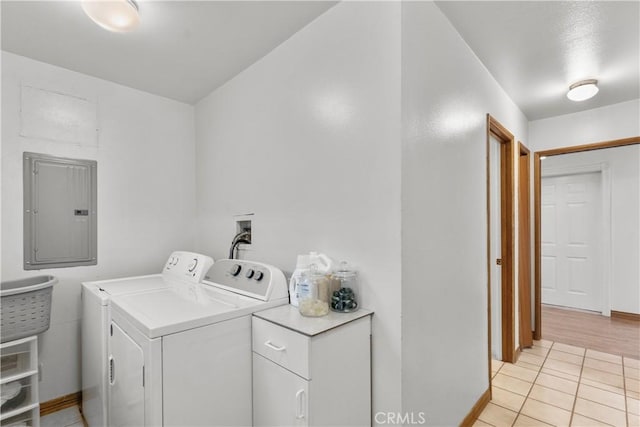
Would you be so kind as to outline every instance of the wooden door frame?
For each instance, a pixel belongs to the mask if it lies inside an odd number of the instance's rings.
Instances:
[[[515,363],[517,356],[514,340],[515,324],[515,294],[514,290],[515,276],[514,272],[515,260],[515,179],[515,138],[507,129],[489,114],[487,114],[486,158],[487,170],[487,239],[488,307],[489,345],[488,349],[489,359],[489,379],[491,383],[491,276],[492,263],[496,261],[491,258],[491,190],[490,179],[491,175],[490,152],[491,136],[495,137],[500,144],[500,176],[501,198],[501,270],[502,334],[502,361]]]
[[[530,150],[519,140],[518,145],[519,151],[518,188],[518,281],[520,314],[519,319],[520,330],[519,341],[520,348],[527,348],[533,345],[533,337],[531,323],[531,214],[530,204],[531,196],[530,186],[531,184],[531,156]]]
[[[534,261],[534,282],[535,328],[533,334],[534,340],[540,340],[542,336],[541,319],[542,310],[541,293],[541,177],[541,158],[556,155],[574,153],[609,148],[621,147],[628,145],[640,144],[640,136],[588,144],[538,151],[534,153]]]

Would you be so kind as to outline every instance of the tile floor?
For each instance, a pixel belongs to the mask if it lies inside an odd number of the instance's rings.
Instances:
[[[73,407],[67,408],[51,414],[41,417],[40,424],[41,427],[85,427],[78,406]]]
[[[554,342],[542,340],[534,342],[534,347],[523,351],[516,364],[492,361],[493,397],[474,425],[502,427],[511,426],[572,426],[589,427],[593,426],[640,427],[640,361],[638,360]],[[41,427],[84,427],[78,406],[41,417]]]
[[[640,361],[634,359],[549,341],[534,341],[533,348],[523,350],[516,364],[492,361],[492,399],[480,416],[474,426],[575,426],[588,427],[595,426],[640,427]]]

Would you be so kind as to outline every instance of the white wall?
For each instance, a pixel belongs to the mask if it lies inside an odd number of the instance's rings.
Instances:
[[[54,287],[51,326],[39,339],[43,376],[40,386],[40,400],[45,401],[80,390],[80,283],[85,281],[159,272],[171,250],[194,248],[195,191],[193,107],[19,56],[2,52],[2,240],[1,280],[10,280],[43,274],[54,274],[60,282]],[[98,160],[98,266],[29,271],[23,271],[22,205],[22,154],[25,150],[58,156]],[[20,88],[22,84],[89,99],[98,105],[99,143],[97,147],[20,136]]]
[[[640,99],[634,100],[576,113],[532,121],[529,124],[529,142],[531,151],[539,151],[606,141],[640,136]]]
[[[335,6],[267,55],[196,105],[196,140],[199,249],[217,258],[226,257],[235,229],[234,214],[254,213],[252,250],[242,256],[272,263],[288,271],[295,269],[296,255],[313,250],[321,251],[339,260],[347,260],[355,264],[361,273],[362,305],[375,311],[373,323],[373,411],[398,411],[400,407],[400,131],[400,5],[392,2],[376,3],[343,2]]]
[[[527,119],[495,81],[437,7],[432,2],[402,2],[402,118],[403,122],[402,165],[402,355],[403,362],[402,381],[403,410],[410,412],[425,411],[429,425],[458,425],[479,398],[488,389],[487,254],[486,148],[486,114],[490,113],[526,144]]]
[[[610,294],[611,310],[634,313],[640,313],[640,235],[638,219],[640,215],[640,144],[627,146],[592,151],[550,156],[542,161],[542,175],[545,176],[549,171],[560,170],[573,167],[607,164],[610,176],[611,200],[610,222],[607,226],[611,227],[611,271]],[[609,261],[602,259],[603,265]]]

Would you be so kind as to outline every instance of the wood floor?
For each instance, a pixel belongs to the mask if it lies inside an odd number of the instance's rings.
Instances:
[[[598,314],[556,307],[542,304],[542,338],[548,340],[623,356],[640,359],[640,322],[637,321],[605,317]]]

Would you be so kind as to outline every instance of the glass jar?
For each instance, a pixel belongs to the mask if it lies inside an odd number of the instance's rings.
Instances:
[[[340,265],[338,270],[332,274],[330,292],[330,307],[332,311],[345,313],[355,311],[359,308],[358,299],[360,298],[359,291],[359,286],[357,278],[357,272],[349,267],[347,263],[343,261]]]
[[[326,275],[319,272],[316,265],[312,264],[308,272],[303,272],[298,285],[298,307],[301,314],[308,317],[318,317],[327,315],[329,311],[329,279]]]

